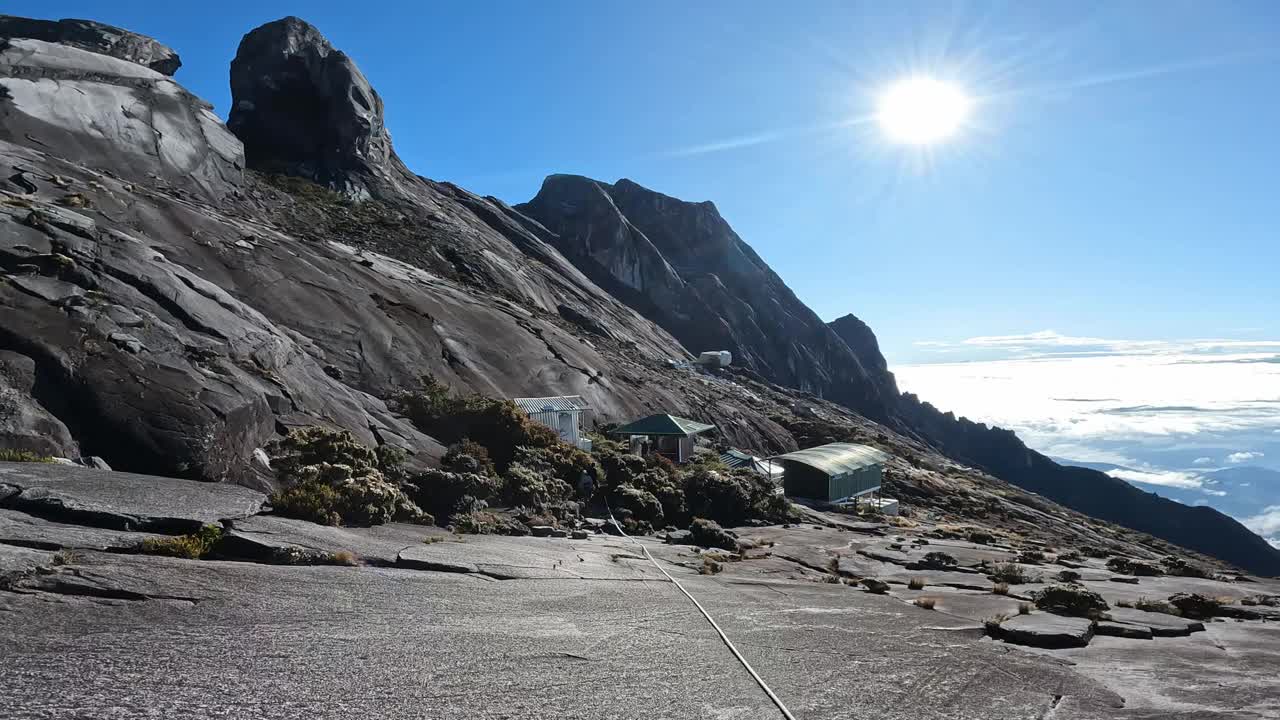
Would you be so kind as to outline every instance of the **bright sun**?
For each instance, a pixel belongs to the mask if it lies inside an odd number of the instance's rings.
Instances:
[[[965,123],[973,102],[960,87],[928,76],[916,75],[901,80],[893,84],[878,100],[876,117],[884,133],[895,142],[913,145],[930,145],[944,140],[956,133]]]

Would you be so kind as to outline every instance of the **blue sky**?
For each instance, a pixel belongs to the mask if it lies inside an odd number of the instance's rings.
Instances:
[[[4,12],[41,17],[89,17],[152,35],[178,49],[185,63],[177,79],[227,113],[228,64],[244,32],[288,13],[306,18],[355,59],[382,95],[398,152],[419,173],[515,202],[530,198],[548,172],[575,172],[611,181],[623,177],[689,200],[712,199],[738,232],[827,320],[851,311],[871,323],[894,364],[932,359],[917,343],[1052,330],[1068,335],[1133,339],[1280,338],[1277,286],[1280,166],[1280,5],[1271,2],[937,3],[615,2],[241,2],[196,3],[9,0]],[[873,124],[832,127],[868,114],[883,86],[913,71],[935,73],[963,85],[978,99],[970,128],[926,156],[887,143]]]

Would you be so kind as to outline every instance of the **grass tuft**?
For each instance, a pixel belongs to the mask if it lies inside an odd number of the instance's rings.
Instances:
[[[142,541],[138,549],[142,554],[157,555],[189,559],[201,559],[210,554],[222,538],[223,530],[220,525],[206,525],[195,533],[173,537],[157,538],[148,538]]]
[[[351,551],[343,550],[335,552],[330,555],[329,560],[332,564],[337,565],[354,566],[358,564],[356,555]]]
[[[74,564],[81,561],[80,555],[74,551],[69,549],[63,549],[54,554],[52,560],[52,564],[56,566],[62,566]]]
[[[938,599],[933,597],[919,597],[914,600],[914,604],[918,607],[925,609],[932,610],[935,608]]]
[[[922,590],[926,585],[926,580],[922,577],[913,577],[909,580],[908,587],[912,590]]]
[[[1029,602],[1020,602],[1018,606],[1018,613],[1021,615],[1026,615],[1030,614],[1035,605]]]
[[[998,582],[993,586],[992,590],[993,594],[1002,595],[1007,595],[1009,591],[1009,584],[1004,582]]]

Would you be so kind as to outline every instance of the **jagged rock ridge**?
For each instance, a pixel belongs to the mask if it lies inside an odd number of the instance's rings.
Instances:
[[[580,176],[552,175],[545,180],[535,199],[515,207],[556,233],[555,245],[591,279],[677,337],[690,351],[730,350],[738,363],[771,381],[833,399],[878,420],[889,421],[896,392],[887,394],[839,337],[821,321],[729,226],[710,202],[691,203],[657,193],[625,179],[612,185]]]

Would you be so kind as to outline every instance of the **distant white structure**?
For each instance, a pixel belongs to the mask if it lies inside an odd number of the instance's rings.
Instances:
[[[722,351],[708,351],[700,353],[697,363],[701,365],[713,367],[726,367],[730,365],[732,361],[732,355],[730,351],[720,350]]]
[[[583,415],[589,408],[581,396],[556,396],[536,398],[516,398],[512,401],[531,419],[554,430],[563,441],[586,450],[591,450],[591,441],[582,434]]]

